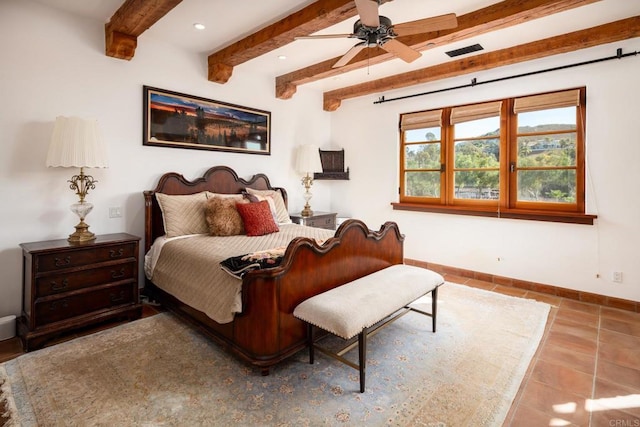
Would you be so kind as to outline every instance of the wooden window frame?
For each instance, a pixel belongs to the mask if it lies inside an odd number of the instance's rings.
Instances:
[[[585,214],[585,139],[586,117],[586,87],[503,99],[490,102],[502,102],[500,117],[500,132],[499,191],[499,200],[454,199],[454,126],[451,122],[451,113],[454,109],[466,108],[474,105],[489,104],[489,102],[441,108],[432,111],[442,111],[440,149],[441,157],[441,166],[440,197],[428,197],[406,196],[405,165],[405,147],[413,143],[405,143],[404,130],[416,129],[413,127],[402,126],[404,114],[400,116],[400,175],[399,202],[392,203],[393,209],[491,217],[533,220],[583,224],[592,224],[597,215]],[[524,201],[517,201],[517,139],[518,135],[517,114],[513,109],[517,99],[521,105],[528,105],[530,100],[553,98],[556,94],[564,103],[576,93],[564,93],[578,90],[579,96],[576,107],[576,204]],[[408,113],[414,116],[419,115],[429,116],[430,110],[420,113]],[[538,110],[560,108],[551,102],[548,108],[538,108]]]

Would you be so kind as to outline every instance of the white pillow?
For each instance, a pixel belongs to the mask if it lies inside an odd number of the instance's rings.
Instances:
[[[275,223],[279,223],[277,214],[275,204],[273,197],[268,196],[264,196],[255,194],[251,194],[251,198],[252,197],[259,201],[265,201],[268,203],[271,214]]]
[[[231,198],[235,199],[239,198],[242,199],[243,197],[241,193],[228,194],[226,193],[216,193],[208,191],[205,191],[207,198],[210,199],[216,197],[225,199],[227,198]]]
[[[191,234],[204,234],[209,232],[205,217],[205,210],[207,198],[205,191],[196,194],[186,195],[169,195],[162,193],[156,193],[156,198],[163,214],[164,228],[166,237],[174,237]]]
[[[258,190],[250,188],[246,188],[246,190],[249,194],[267,197],[272,199],[276,214],[276,222],[280,224],[293,223],[288,213],[287,208],[285,203],[281,192],[277,190]]]

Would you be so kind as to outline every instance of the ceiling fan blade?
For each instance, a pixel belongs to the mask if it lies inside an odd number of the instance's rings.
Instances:
[[[392,27],[395,33],[399,36],[403,36],[428,32],[454,28],[458,26],[456,15],[453,13],[443,15],[402,23],[395,25]]]
[[[353,38],[356,36],[353,34],[350,33],[346,34],[335,34],[317,35],[299,36],[295,37],[296,40],[301,39],[320,39],[341,38]]]
[[[395,39],[389,39],[380,46],[389,53],[392,53],[406,62],[410,63],[417,59],[421,56],[421,53],[402,43]]]
[[[368,27],[378,28],[380,26],[380,22],[378,8],[378,0],[355,0],[355,4],[362,24]]]
[[[366,47],[366,42],[362,42],[355,45],[340,58],[331,68],[338,68],[343,66],[349,63],[360,51]]]

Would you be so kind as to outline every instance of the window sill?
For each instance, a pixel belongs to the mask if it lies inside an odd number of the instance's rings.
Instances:
[[[391,203],[394,210],[402,210],[462,215],[516,219],[579,224],[592,225],[597,217],[597,215],[538,210],[531,210],[501,209],[499,213],[493,208],[430,205],[426,204],[410,203]]]

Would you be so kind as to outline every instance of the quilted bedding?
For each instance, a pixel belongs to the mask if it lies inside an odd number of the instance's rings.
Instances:
[[[300,236],[321,240],[333,237],[335,231],[303,226],[296,224],[280,224],[280,232],[261,236],[249,237],[245,235],[218,237],[220,236],[198,235],[168,241],[163,245],[152,272],[149,265],[145,265],[145,270],[155,285],[172,295],[182,302],[204,313],[219,324],[232,322],[235,314],[241,312],[242,306],[241,295],[242,281],[222,270],[219,263],[225,259],[257,251],[262,251],[285,246],[293,239]]]

